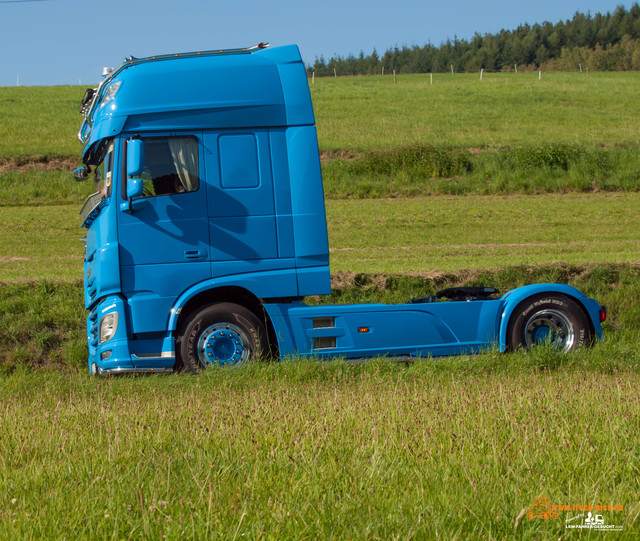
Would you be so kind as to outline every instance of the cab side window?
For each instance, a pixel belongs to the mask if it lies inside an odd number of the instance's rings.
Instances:
[[[152,197],[197,191],[199,187],[198,164],[198,142],[194,137],[156,137],[152,138],[142,138],[144,145],[144,170],[139,176],[143,181],[144,190],[143,197]]]

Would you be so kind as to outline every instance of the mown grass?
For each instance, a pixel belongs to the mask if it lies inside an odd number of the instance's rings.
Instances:
[[[60,86],[56,87],[0,87],[0,151],[0,158],[18,160],[25,157],[75,157],[79,155],[82,148],[76,136],[79,129],[82,118],[78,111],[85,87],[75,86]]]
[[[457,271],[465,269],[496,269],[504,266],[546,264],[557,261],[572,264],[638,262],[640,242],[635,232],[640,230],[640,216],[636,210],[640,202],[640,193],[595,193],[528,196],[501,196],[425,197],[378,200],[328,200],[326,204],[331,252],[331,268],[333,272],[394,273],[427,273]],[[47,279],[52,280],[76,280],[82,276],[83,244],[79,241],[86,233],[79,226],[79,204],[66,205],[20,206],[4,207],[0,213],[0,226],[4,233],[0,238],[0,282]]]
[[[636,232],[640,227],[637,209],[638,193],[604,194],[582,194],[526,196],[485,196],[404,198],[383,200],[335,200],[327,202],[332,271],[379,273],[450,271],[465,269],[492,269],[505,266],[557,262],[576,263],[637,261],[640,247]]]
[[[3,233],[0,237],[0,282],[47,279],[56,280],[76,280],[82,278],[83,266],[84,245],[81,241],[87,231],[80,228],[79,204],[52,206],[23,206],[5,207],[0,210],[0,227]]]
[[[435,74],[432,86],[427,75],[403,75],[395,87],[391,76],[378,76],[317,79],[310,87],[315,112],[321,150],[341,153],[347,151],[366,151],[420,144],[458,148],[494,148],[562,144],[596,147],[603,144],[639,146],[640,140],[638,125],[640,114],[640,74],[633,72],[591,73],[589,79],[578,73],[548,73],[538,82],[537,73],[507,74],[486,74],[482,82],[475,74]],[[0,158],[57,156],[78,157],[82,147],[76,137],[82,117],[77,112],[85,88],[77,86],[62,87],[0,87],[0,110],[3,120],[0,130]]]
[[[317,79],[310,87],[316,116],[321,150],[330,151],[364,151],[420,144],[461,148],[483,148],[546,145],[556,143],[595,146],[603,144],[629,144],[637,146],[640,141],[638,127],[640,115],[640,74],[635,72],[591,73],[588,80],[585,73],[545,73],[539,81],[537,73],[486,75],[481,82],[476,74],[434,74],[432,86],[427,75],[406,75],[398,78],[398,85],[394,86],[392,76],[379,76]]]

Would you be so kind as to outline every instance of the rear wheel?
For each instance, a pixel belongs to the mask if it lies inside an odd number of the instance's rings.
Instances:
[[[547,294],[536,296],[526,300],[517,307],[513,314],[509,325],[508,336],[508,344],[511,349],[528,348],[540,344],[548,344],[562,352],[567,352],[591,343],[591,329],[586,315],[576,301],[562,295]]]
[[[255,314],[242,306],[231,303],[217,303],[205,307],[192,315],[185,321],[176,346],[179,352],[183,370],[197,372],[210,366],[240,366],[268,351],[268,345],[264,326]]]

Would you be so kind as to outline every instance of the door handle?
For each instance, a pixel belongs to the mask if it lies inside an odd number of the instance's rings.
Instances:
[[[185,250],[184,255],[185,259],[206,259],[207,255],[207,251],[205,250]]]

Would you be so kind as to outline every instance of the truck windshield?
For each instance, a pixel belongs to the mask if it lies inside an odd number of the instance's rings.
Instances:
[[[96,190],[100,193],[103,198],[110,197],[112,189],[113,171],[113,162],[114,144],[112,139],[104,147],[104,153],[101,159],[94,169],[95,174]]]
[[[100,213],[100,209],[106,204],[106,199],[111,196],[113,175],[113,158],[114,144],[112,139],[102,144],[99,150],[96,154],[96,161],[91,163],[98,163],[94,167],[94,176],[96,193],[88,196],[84,203],[80,212],[82,227],[89,228],[91,224],[97,217]]]

